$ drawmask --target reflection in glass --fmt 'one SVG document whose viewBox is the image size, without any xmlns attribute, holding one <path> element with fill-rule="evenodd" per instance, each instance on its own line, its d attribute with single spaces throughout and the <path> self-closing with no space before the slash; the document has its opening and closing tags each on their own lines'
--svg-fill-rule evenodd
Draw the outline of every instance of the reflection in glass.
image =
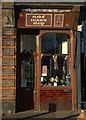
<svg viewBox="0 0 86 120">
<path fill-rule="evenodd" d="M 33 87 L 34 85 L 34 64 L 33 64 L 28 60 L 23 60 L 21 64 L 21 87 Z"/>
</svg>

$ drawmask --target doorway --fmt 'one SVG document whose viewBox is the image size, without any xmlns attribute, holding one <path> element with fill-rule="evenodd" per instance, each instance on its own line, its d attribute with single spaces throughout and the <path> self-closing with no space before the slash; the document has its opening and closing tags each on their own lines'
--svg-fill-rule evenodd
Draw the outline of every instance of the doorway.
<svg viewBox="0 0 86 120">
<path fill-rule="evenodd" d="M 17 95 L 16 100 L 16 112 L 24 111 L 27 110 L 34 109 L 34 93 L 33 95 L 34 87 L 34 83 L 35 85 L 34 81 L 35 75 L 34 77 L 35 70 L 35 66 L 33 52 L 37 51 L 36 50 L 36 35 L 39 34 L 38 30 L 21 29 L 17 29 L 17 57 L 16 55 L 17 59 L 16 64 L 17 64 L 16 77 L 16 97 Z"/>
<path fill-rule="evenodd" d="M 58 89 L 58 86 L 63 86 L 60 88 L 64 89 L 64 86 L 70 87 L 71 86 L 70 73 L 71 75 L 70 68 L 70 64 L 69 60 L 71 59 L 70 56 L 70 38 L 68 34 L 64 32 L 62 33 L 57 31 L 51 30 L 50 31 L 44 30 L 40 30 L 40 31 L 36 29 L 17 29 L 17 71 L 16 75 L 17 75 L 16 87 L 17 93 L 16 91 L 17 96 L 16 101 L 16 111 L 18 112 L 32 109 L 36 108 L 37 110 L 41 109 L 46 106 L 48 107 L 49 101 L 46 101 L 45 105 L 42 97 L 44 98 L 45 97 L 40 95 L 41 92 L 40 87 L 41 89 L 46 86 L 50 88 L 51 85 L 52 87 L 52 91 L 54 87 L 54 89 Z M 35 71 L 35 65 L 33 57 L 33 52 L 37 52 L 37 60 L 36 58 L 38 65 L 37 63 L 36 70 L 38 71 Z M 68 105 L 68 109 L 71 109 L 72 101 L 71 95 L 69 92 L 70 98 L 67 100 L 70 101 Z M 62 103 L 58 103 L 58 102 L 56 104 L 62 105 L 63 108 L 64 100 L 62 96 L 61 99 Z M 55 101 L 51 98 L 53 102 L 59 101 L 57 100 L 60 98 L 56 97 L 55 100 Z M 55 78 L 58 78 L 57 82 L 52 81 L 52 77 L 55 81 Z M 54 58 L 52 58 L 56 56 L 56 61 L 54 64 Z M 51 91 L 50 89 L 49 92 Z M 66 93 L 65 96 L 66 98 Z M 36 78 L 36 82 L 35 80 Z M 40 109 L 39 107 L 40 105 Z"/>
</svg>

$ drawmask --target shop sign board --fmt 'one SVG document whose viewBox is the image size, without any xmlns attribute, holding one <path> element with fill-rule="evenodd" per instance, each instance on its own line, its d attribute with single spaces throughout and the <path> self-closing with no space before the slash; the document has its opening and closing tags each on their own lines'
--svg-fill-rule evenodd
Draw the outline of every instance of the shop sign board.
<svg viewBox="0 0 86 120">
<path fill-rule="evenodd" d="M 75 21 L 74 21 L 77 17 L 77 21 L 78 19 L 79 14 L 77 13 L 73 14 L 72 12 L 66 12 L 58 13 L 60 12 L 52 13 L 33 13 L 21 12 L 19 15 L 18 24 L 18 28 L 51 28 L 49 29 L 54 28 L 67 29 L 71 29 L 75 28 L 76 30 L 77 24 L 79 22 Z"/>
<path fill-rule="evenodd" d="M 26 27 L 36 27 L 34 26 L 38 27 L 36 26 L 41 27 L 52 27 L 52 14 L 28 14 L 27 12 L 26 17 Z"/>
</svg>

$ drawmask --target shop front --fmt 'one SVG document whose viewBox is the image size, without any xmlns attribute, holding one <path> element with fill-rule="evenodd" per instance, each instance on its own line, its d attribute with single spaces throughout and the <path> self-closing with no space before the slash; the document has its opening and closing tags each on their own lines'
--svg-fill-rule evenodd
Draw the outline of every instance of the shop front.
<svg viewBox="0 0 86 120">
<path fill-rule="evenodd" d="M 39 8 L 34 8 L 32 5 L 30 9 L 28 7 L 23 9 L 23 8 L 18 12 L 17 25 L 17 67 L 16 80 L 17 88 L 16 86 L 17 96 L 16 101 L 17 111 L 21 111 L 31 109 L 38 110 L 36 111 L 43 110 L 55 111 L 62 110 L 70 110 L 77 111 L 78 108 L 77 103 L 77 90 L 76 63 L 76 58 L 75 60 L 76 52 L 76 31 L 78 22 L 79 12 L 79 7 L 71 6 L 58 6 L 57 4 L 56 8 L 47 6 L 47 9 L 38 7 Z"/>
<path fill-rule="evenodd" d="M 70 40 L 70 36 L 68 32 L 67 31 L 63 31 L 55 30 L 57 31 L 50 30 L 52 31 L 46 31 L 42 34 L 41 41 L 41 62 L 40 66 L 41 72 L 41 79 L 40 96 L 40 107 L 41 109 L 58 110 L 71 110 L 72 108 L 72 98 L 71 81 L 71 63 L 70 65 L 71 57 L 71 53 Z"/>
</svg>

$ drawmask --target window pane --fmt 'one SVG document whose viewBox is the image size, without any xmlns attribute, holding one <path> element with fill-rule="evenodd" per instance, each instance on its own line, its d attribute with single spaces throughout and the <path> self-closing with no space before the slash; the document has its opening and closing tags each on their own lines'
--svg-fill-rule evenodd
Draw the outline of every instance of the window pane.
<svg viewBox="0 0 86 120">
<path fill-rule="evenodd" d="M 41 58 L 41 85 L 56 86 L 69 86 L 70 84 L 70 75 L 69 70 L 70 72 L 69 67 L 69 58 L 70 54 L 68 48 L 69 41 L 67 40 L 69 40 L 69 36 L 67 34 L 61 33 L 46 33 L 42 36 L 41 45 L 42 43 Z"/>
</svg>

